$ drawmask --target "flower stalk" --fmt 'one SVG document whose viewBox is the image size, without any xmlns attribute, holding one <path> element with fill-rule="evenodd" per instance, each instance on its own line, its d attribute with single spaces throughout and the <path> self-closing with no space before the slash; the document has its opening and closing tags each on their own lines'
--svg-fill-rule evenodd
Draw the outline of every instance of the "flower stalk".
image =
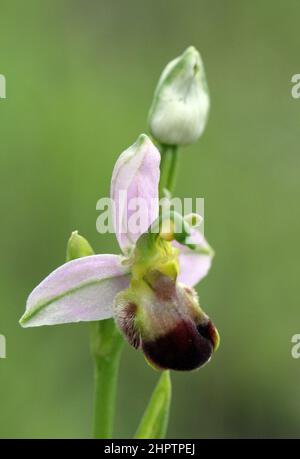
<svg viewBox="0 0 300 459">
<path fill-rule="evenodd" d="M 160 197 L 164 196 L 166 190 L 171 194 L 173 193 L 175 186 L 176 182 L 179 163 L 179 159 L 178 150 L 177 146 L 162 145 L 160 148 L 161 156 L 161 160 L 160 171 L 161 175 L 159 187 Z"/>
<path fill-rule="evenodd" d="M 115 408 L 116 395 L 120 358 L 124 341 L 121 335 L 117 329 L 113 319 L 107 319 L 102 321 L 91 323 L 91 350 L 94 361 L 94 402 L 93 425 L 93 436 L 97 439 L 105 439 L 112 438 Z"/>
<path fill-rule="evenodd" d="M 108 319 L 101 321 L 90 322 L 90 344 L 91 352 L 94 362 L 94 396 L 93 419 L 93 434 L 94 438 L 112 438 L 117 382 L 119 365 L 123 342 L 123 339 L 117 328 L 113 319 Z M 66 258 L 68 261 L 87 256 L 93 255 L 94 252 L 89 242 L 74 230 L 68 242 Z"/>
<path fill-rule="evenodd" d="M 171 154 L 171 160 L 168 177 L 167 186 L 166 186 L 170 193 L 172 193 L 175 187 L 177 177 L 177 173 L 179 164 L 178 158 L 179 159 L 177 146 L 173 146 L 170 148 Z"/>
</svg>

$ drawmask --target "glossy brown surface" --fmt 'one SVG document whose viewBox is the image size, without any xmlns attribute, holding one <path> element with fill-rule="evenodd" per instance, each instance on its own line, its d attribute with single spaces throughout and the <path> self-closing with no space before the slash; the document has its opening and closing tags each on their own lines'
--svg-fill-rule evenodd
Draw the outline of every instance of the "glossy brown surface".
<svg viewBox="0 0 300 459">
<path fill-rule="evenodd" d="M 210 332 L 208 328 L 204 326 L 198 327 L 191 321 L 187 321 L 183 320 L 172 330 L 165 335 L 160 337 L 154 341 L 144 342 L 142 346 L 145 354 L 150 361 L 156 366 L 163 369 L 170 369 L 184 371 L 192 370 L 200 367 L 206 363 L 210 358 L 212 354 L 214 345 L 210 338 Z"/>
</svg>

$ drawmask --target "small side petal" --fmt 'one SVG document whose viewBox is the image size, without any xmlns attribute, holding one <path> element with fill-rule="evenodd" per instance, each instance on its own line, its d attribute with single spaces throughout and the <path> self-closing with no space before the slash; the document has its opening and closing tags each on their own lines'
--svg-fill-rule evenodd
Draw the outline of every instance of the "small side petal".
<svg viewBox="0 0 300 459">
<path fill-rule="evenodd" d="M 147 136 L 143 133 L 135 143 L 121 154 L 116 163 L 113 171 L 111 185 L 111 197 L 114 203 L 115 208 L 114 223 L 116 235 L 121 249 L 125 252 L 134 245 L 137 240 L 148 228 L 158 216 L 158 187 L 160 175 L 160 153 Z"/>
<path fill-rule="evenodd" d="M 197 249 L 193 250 L 174 241 L 174 245 L 179 248 L 180 252 L 179 259 L 180 273 L 178 277 L 179 281 L 191 287 L 195 286 L 199 282 L 208 274 L 211 266 L 214 253 L 200 231 L 193 229 L 191 238 L 192 242 L 197 245 Z"/>
<path fill-rule="evenodd" d="M 39 284 L 32 292 L 28 298 L 25 313 L 19 323 L 25 327 L 60 324 L 72 322 L 101 320 L 112 317 L 112 309 L 114 298 L 118 292 L 128 287 L 129 281 L 128 269 L 122 265 L 122 257 L 115 255 L 94 255 L 73 260 L 63 265 L 54 271 Z"/>
</svg>

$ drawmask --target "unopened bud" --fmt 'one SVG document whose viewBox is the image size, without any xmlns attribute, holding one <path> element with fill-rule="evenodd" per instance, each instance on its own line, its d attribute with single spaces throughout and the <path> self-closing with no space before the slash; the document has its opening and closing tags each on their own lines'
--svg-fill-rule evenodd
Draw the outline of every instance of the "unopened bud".
<svg viewBox="0 0 300 459">
<path fill-rule="evenodd" d="M 67 248 L 67 253 L 66 260 L 68 261 L 86 256 L 89 256 L 94 254 L 94 252 L 91 246 L 87 240 L 78 233 L 78 231 L 73 231 L 68 241 Z"/>
<path fill-rule="evenodd" d="M 174 145 L 185 145 L 194 143 L 201 135 L 205 127 L 208 115 L 210 102 L 203 63 L 199 53 L 195 48 L 191 46 L 180 56 L 169 63 L 164 70 L 161 76 L 156 89 L 153 102 L 150 110 L 149 119 L 150 129 L 153 135 L 161 144 Z"/>
</svg>

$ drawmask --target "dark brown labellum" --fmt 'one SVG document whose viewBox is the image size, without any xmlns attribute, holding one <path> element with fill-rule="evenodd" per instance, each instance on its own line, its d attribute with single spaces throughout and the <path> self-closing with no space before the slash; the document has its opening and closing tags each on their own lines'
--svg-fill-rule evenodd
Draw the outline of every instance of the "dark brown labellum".
<svg viewBox="0 0 300 459">
<path fill-rule="evenodd" d="M 190 320 L 182 320 L 177 324 L 175 328 L 171 330 L 166 334 L 153 341 L 147 341 L 142 343 L 143 350 L 148 359 L 156 366 L 162 369 L 168 369 L 184 371 L 193 370 L 202 366 L 210 360 L 214 347 L 213 343 L 210 338 L 205 326 L 202 325 L 198 327 Z"/>
<path fill-rule="evenodd" d="M 158 368 L 185 371 L 193 370 L 202 366 L 209 361 L 213 352 L 217 348 L 219 340 L 217 330 L 204 312 L 200 308 L 195 290 L 177 282 L 169 277 L 157 271 L 152 271 L 145 282 L 141 283 L 137 288 L 128 289 L 117 296 L 115 302 L 115 319 L 125 337 L 133 347 L 142 349 L 149 362 Z"/>
</svg>

